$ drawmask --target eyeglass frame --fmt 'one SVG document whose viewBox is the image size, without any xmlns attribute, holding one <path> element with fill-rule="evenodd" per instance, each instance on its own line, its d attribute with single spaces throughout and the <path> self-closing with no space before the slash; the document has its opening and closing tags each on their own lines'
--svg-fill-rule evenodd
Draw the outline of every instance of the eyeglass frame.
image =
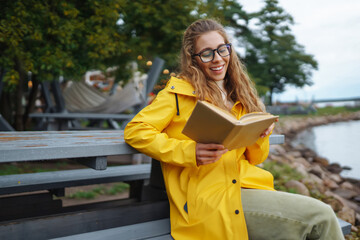
<svg viewBox="0 0 360 240">
<path fill-rule="evenodd" d="M 218 47 L 218 48 L 214 49 L 206 49 L 202 51 L 197 54 L 193 54 L 192 57 L 194 57 L 199 56 L 200 60 L 204 63 L 207 63 L 213 61 L 215 57 L 215 52 L 216 50 L 219 55 L 219 56 L 224 57 L 230 56 L 231 54 L 231 48 L 232 44 L 230 43 L 225 43 L 227 44 L 223 44 Z M 213 52 L 213 56 L 211 60 L 209 61 L 204 62 L 201 56 L 201 54 L 205 52 L 205 51 L 209 51 L 210 50 Z M 219 52 L 219 48 L 221 47 L 223 46 L 226 46 L 228 50 L 229 54 L 225 56 L 221 56 Z"/>
</svg>

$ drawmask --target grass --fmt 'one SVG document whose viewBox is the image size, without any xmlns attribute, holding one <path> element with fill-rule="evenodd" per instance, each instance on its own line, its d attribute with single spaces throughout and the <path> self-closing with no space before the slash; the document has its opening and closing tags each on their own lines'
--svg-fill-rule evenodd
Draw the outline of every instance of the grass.
<svg viewBox="0 0 360 240">
<path fill-rule="evenodd" d="M 64 162 L 57 162 L 53 164 L 49 165 L 46 165 L 46 166 L 36 162 L 37 163 L 28 163 L 14 164 L 1 164 L 0 167 L 0 176 L 3 175 L 19 174 L 30 173 L 46 172 L 51 171 L 56 171 L 60 169 L 64 169 L 68 167 L 68 163 Z"/>
<path fill-rule="evenodd" d="M 94 188 L 88 191 L 79 191 L 73 194 L 71 194 L 66 198 L 75 199 L 93 199 L 100 195 L 115 195 L 119 193 L 122 193 L 128 190 L 129 188 L 129 184 L 124 183 L 120 182 L 122 183 L 118 183 L 110 187 L 107 187 L 102 185 Z"/>
<path fill-rule="evenodd" d="M 289 166 L 289 165 L 273 161 L 265 161 L 263 164 L 263 169 L 267 170 L 267 171 L 271 172 L 274 177 L 274 188 L 277 190 L 293 193 L 297 193 L 298 192 L 294 189 L 285 187 L 285 185 L 288 181 L 293 180 L 300 180 L 304 177 L 301 174 L 294 169 Z"/>
<path fill-rule="evenodd" d="M 335 107 L 327 106 L 329 107 L 325 107 L 317 109 L 317 112 L 313 115 L 324 116 L 329 115 L 333 115 L 345 113 L 348 113 L 360 111 L 360 107 L 349 107 L 343 106 Z"/>
</svg>

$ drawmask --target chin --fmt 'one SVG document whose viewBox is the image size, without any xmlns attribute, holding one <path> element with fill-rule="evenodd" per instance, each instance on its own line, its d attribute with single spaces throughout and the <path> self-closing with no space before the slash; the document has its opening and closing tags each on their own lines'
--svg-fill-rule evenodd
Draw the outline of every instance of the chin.
<svg viewBox="0 0 360 240">
<path fill-rule="evenodd" d="M 211 76 L 208 78 L 214 81 L 219 81 L 224 80 L 225 76 L 226 75 L 219 75 L 221 76 L 217 75 L 218 76 Z"/>
</svg>

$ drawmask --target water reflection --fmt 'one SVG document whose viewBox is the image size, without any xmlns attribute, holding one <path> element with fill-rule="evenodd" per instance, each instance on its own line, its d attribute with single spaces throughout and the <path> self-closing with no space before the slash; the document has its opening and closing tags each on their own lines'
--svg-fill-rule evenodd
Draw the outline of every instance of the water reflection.
<svg viewBox="0 0 360 240">
<path fill-rule="evenodd" d="M 345 177 L 350 177 L 360 179 L 360 158 L 359 154 L 360 142 L 360 121 L 351 121 L 349 122 L 342 122 L 311 128 L 299 133 L 293 143 L 296 146 L 300 144 L 317 152 L 319 155 L 328 159 L 330 163 L 338 163 L 343 166 L 348 166 L 353 169 L 341 172 L 341 175 Z"/>
</svg>

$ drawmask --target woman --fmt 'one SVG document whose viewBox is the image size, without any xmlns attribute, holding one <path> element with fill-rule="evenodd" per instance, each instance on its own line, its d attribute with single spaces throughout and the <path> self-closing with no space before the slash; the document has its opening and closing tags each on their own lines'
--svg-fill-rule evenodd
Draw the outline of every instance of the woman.
<svg viewBox="0 0 360 240">
<path fill-rule="evenodd" d="M 197 143 L 183 135 L 181 131 L 195 106 L 197 100 L 206 100 L 232 113 L 238 118 L 248 112 L 265 111 L 260 101 L 222 26 L 214 20 L 198 20 L 189 26 L 184 34 L 181 55 L 181 71 L 178 78 L 172 77 L 164 90 L 160 92 L 152 104 L 143 109 L 127 126 L 124 133 L 126 142 L 138 150 L 160 161 L 170 204 L 171 234 L 174 239 L 242 239 L 288 239 L 343 239 L 335 216 L 331 208 L 319 201 L 297 195 L 273 191 L 273 176 L 268 172 L 255 166 L 267 159 L 269 148 L 269 135 L 274 126 L 272 126 L 261 135 L 256 143 L 251 146 L 229 151 L 219 144 L 207 144 Z"/>
</svg>

